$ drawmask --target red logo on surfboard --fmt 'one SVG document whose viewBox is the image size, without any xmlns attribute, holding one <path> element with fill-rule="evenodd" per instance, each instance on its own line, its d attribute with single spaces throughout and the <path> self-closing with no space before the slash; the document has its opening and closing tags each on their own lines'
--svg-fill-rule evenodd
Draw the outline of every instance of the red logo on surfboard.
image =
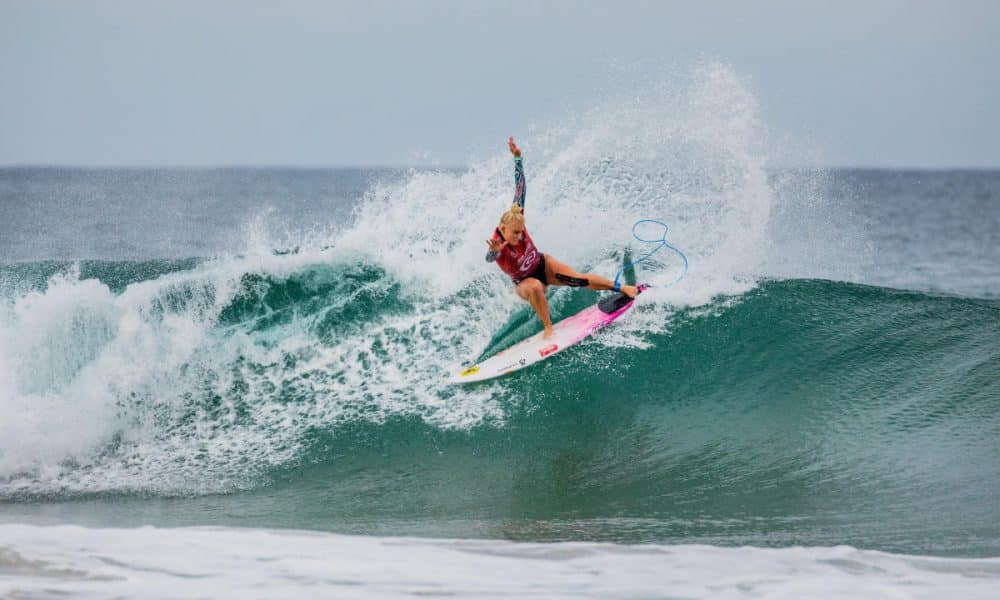
<svg viewBox="0 0 1000 600">
<path fill-rule="evenodd" d="M 558 345 L 553 344 L 539 350 L 540 357 L 544 357 L 554 352 L 558 349 Z"/>
</svg>

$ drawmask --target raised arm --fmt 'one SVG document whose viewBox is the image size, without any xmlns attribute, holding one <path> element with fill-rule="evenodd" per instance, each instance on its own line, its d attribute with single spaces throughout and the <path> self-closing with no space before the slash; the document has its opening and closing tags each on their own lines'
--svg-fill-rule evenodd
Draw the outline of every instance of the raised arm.
<svg viewBox="0 0 1000 600">
<path fill-rule="evenodd" d="M 519 205 L 523 213 L 524 208 L 526 191 L 525 181 L 521 156 L 521 152 L 514 141 L 513 137 L 508 138 L 508 145 L 510 152 L 514 155 L 515 169 L 515 194 L 513 202 Z M 496 261 L 500 254 L 501 249 L 507 242 L 502 237 L 498 228 L 494 232 L 493 237 L 487 241 L 489 248 L 484 259 L 488 262 L 492 262 Z"/>
<path fill-rule="evenodd" d="M 514 156 L 515 168 L 515 193 L 513 202 L 519 204 L 523 210 L 525 205 L 526 189 L 521 153 L 514 140 L 511 136 L 508 141 L 508 145 L 511 152 Z"/>
</svg>

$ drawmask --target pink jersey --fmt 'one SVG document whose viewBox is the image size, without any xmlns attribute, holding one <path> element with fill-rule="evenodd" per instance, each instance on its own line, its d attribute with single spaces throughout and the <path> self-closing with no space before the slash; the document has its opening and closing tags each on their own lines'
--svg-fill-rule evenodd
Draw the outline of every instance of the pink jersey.
<svg viewBox="0 0 1000 600">
<path fill-rule="evenodd" d="M 522 243 L 516 247 L 508 243 L 501 248 L 500 253 L 496 260 L 498 266 L 516 282 L 523 280 L 532 274 L 538 266 L 542 258 L 542 253 L 538 251 L 525 227 Z M 498 227 L 494 232 L 493 239 L 503 239 Z"/>
</svg>

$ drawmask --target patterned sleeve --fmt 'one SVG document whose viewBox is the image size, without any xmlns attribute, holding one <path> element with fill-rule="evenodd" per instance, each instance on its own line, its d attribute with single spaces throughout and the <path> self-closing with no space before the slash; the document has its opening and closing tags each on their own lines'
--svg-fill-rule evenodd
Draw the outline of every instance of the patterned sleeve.
<svg viewBox="0 0 1000 600">
<path fill-rule="evenodd" d="M 523 171 L 522 157 L 517 156 L 514 158 L 515 168 L 515 189 L 514 202 L 520 205 L 523 211 L 525 204 L 526 190 L 525 179 Z"/>
</svg>

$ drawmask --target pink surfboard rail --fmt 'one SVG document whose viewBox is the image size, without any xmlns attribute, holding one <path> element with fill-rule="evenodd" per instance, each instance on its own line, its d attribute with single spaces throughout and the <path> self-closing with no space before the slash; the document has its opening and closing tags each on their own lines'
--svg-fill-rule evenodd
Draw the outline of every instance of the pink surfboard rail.
<svg viewBox="0 0 1000 600">
<path fill-rule="evenodd" d="M 602 300 L 596 304 L 560 321 L 553 326 L 553 335 L 547 340 L 542 338 L 542 331 L 496 354 L 481 362 L 466 368 L 448 380 L 452 383 L 468 383 L 496 378 L 520 370 L 571 347 L 596 331 L 615 321 L 634 305 L 634 299 L 629 299 L 620 293 Z M 648 288 L 646 285 L 639 285 L 639 293 Z"/>
</svg>

